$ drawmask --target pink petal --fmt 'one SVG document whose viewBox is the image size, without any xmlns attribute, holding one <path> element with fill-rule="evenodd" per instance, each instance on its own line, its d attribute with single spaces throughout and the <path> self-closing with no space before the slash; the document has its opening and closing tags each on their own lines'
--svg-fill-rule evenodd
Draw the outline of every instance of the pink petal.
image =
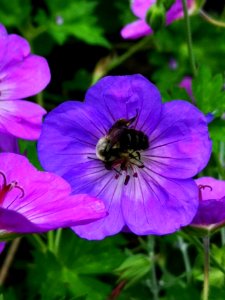
<svg viewBox="0 0 225 300">
<path fill-rule="evenodd" d="M 46 87 L 50 80 L 50 73 L 48 65 L 46 60 L 42 57 L 34 55 L 29 55 L 23 60 L 17 63 L 7 64 L 0 72 L 0 100 L 7 100 L 20 99 L 31 96 L 36 94 Z"/>
<path fill-rule="evenodd" d="M 144 36 L 152 34 L 153 32 L 149 25 L 143 20 L 137 20 L 132 23 L 125 25 L 121 31 L 121 36 L 125 39 L 135 39 L 140 38 Z"/>
<path fill-rule="evenodd" d="M 45 109 L 37 104 L 31 102 L 20 100 L 15 101 L 0 101 L 0 131 L 3 133 L 9 133 L 17 137 L 25 139 L 32 140 L 38 139 L 41 131 L 42 117 L 46 113 Z"/>
<path fill-rule="evenodd" d="M 135 15 L 140 18 L 144 19 L 148 10 L 149 10 L 152 5 L 156 3 L 156 0 L 133 0 L 131 3 L 131 8 L 134 14 Z"/>
</svg>

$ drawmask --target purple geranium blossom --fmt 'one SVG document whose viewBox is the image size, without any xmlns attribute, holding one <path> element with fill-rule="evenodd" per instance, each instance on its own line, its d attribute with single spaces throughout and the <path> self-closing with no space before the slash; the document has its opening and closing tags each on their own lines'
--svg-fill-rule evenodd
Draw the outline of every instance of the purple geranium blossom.
<svg viewBox="0 0 225 300">
<path fill-rule="evenodd" d="M 196 228 L 204 229 L 209 232 L 215 231 L 217 229 L 225 225 L 225 181 L 215 179 L 211 177 L 203 177 L 196 180 L 196 184 L 198 185 L 199 189 L 199 207 L 196 215 L 190 225 Z"/>
<path fill-rule="evenodd" d="M 4 26 L 0 24 L 0 105 L 0 132 L 4 133 L 8 133 L 20 138 L 34 140 L 39 137 L 41 129 L 42 118 L 46 111 L 40 106 L 34 103 L 22 100 L 23 98 L 35 95 L 43 89 L 49 83 L 50 77 L 50 73 L 48 65 L 44 58 L 30 53 L 30 47 L 27 41 L 23 38 L 15 34 L 8 34 Z"/>
<path fill-rule="evenodd" d="M 208 161 L 211 151 L 211 144 L 204 115 L 190 103 L 180 100 L 162 104 L 160 94 L 156 87 L 140 74 L 130 76 L 110 76 L 102 79 L 88 90 L 84 103 L 76 101 L 69 101 L 62 104 L 47 115 L 38 144 L 39 158 L 44 168 L 60 174 L 71 184 L 73 193 L 86 193 L 103 200 L 109 213 L 107 217 L 91 224 L 74 228 L 75 232 L 88 239 L 101 239 L 106 236 L 116 234 L 126 225 L 130 231 L 140 235 L 153 234 L 168 234 L 191 222 L 197 210 L 198 204 L 198 189 L 192 177 L 204 168 Z M 104 142 L 108 148 L 107 140 L 111 142 L 110 148 L 111 156 L 107 157 L 108 153 L 105 154 L 106 161 L 102 161 L 99 149 L 104 148 Z M 111 130 L 115 133 L 109 137 Z M 119 130 L 119 123 L 123 124 Z"/>
<path fill-rule="evenodd" d="M 61 227 L 68 227 L 87 223 L 100 218 L 106 215 L 103 203 L 98 199 L 85 195 L 70 195 L 71 189 L 68 183 L 60 177 L 54 174 L 38 171 L 30 164 L 26 157 L 12 153 L 1 153 L 0 158 L 0 238 L 4 239 L 8 237 L 12 234 L 36 233 L 43 232 Z"/>
<path fill-rule="evenodd" d="M 132 0 L 131 4 L 131 8 L 134 15 L 138 17 L 139 19 L 130 24 L 126 25 L 121 31 L 121 34 L 123 38 L 128 39 L 136 39 L 153 33 L 153 31 L 149 25 L 145 22 L 146 15 L 151 6 L 156 3 L 156 0 Z M 183 17 L 183 11 L 182 0 L 176 0 L 174 4 L 171 7 L 166 14 L 166 25 L 170 24 L 174 21 Z M 187 0 L 187 3 L 188 9 L 190 13 L 194 10 L 195 6 L 195 0 Z"/>
</svg>

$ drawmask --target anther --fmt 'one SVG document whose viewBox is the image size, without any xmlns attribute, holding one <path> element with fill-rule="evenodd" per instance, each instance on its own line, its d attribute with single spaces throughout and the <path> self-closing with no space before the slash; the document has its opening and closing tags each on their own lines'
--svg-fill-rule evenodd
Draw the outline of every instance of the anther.
<svg viewBox="0 0 225 300">
<path fill-rule="evenodd" d="M 133 175 L 133 177 L 137 178 L 138 176 L 137 172 L 136 171 Z"/>
<path fill-rule="evenodd" d="M 127 185 L 130 179 L 130 175 L 126 175 L 125 182 L 124 180 L 124 185 Z"/>
<path fill-rule="evenodd" d="M 20 189 L 21 194 L 19 198 L 23 198 L 25 194 L 24 189 L 18 185 L 18 182 L 14 181 L 12 181 L 9 185 L 9 191 L 10 191 L 14 188 L 18 189 L 19 191 Z"/>
<path fill-rule="evenodd" d="M 118 179 L 120 174 L 116 173 L 115 175 L 115 179 Z"/>
</svg>

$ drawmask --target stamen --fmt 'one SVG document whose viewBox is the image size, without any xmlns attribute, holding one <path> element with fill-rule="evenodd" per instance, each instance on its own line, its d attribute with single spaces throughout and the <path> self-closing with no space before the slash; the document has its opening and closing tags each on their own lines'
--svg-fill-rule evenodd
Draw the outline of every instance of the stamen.
<svg viewBox="0 0 225 300">
<path fill-rule="evenodd" d="M 19 189 L 17 190 L 20 190 L 21 194 L 19 198 L 20 198 L 20 199 L 24 197 L 25 193 L 23 188 L 17 184 L 19 183 L 15 181 L 12 181 L 9 186 L 10 186 L 9 189 L 10 192 L 13 188 Z"/>
<path fill-rule="evenodd" d="M 115 176 L 115 179 L 118 179 L 120 174 L 117 173 Z"/>
<path fill-rule="evenodd" d="M 211 186 L 207 185 L 200 185 L 198 186 L 199 190 L 199 200 L 202 201 L 203 200 L 202 197 L 202 189 L 209 188 L 211 192 L 213 189 Z"/>
<path fill-rule="evenodd" d="M 124 185 L 127 185 L 130 179 L 130 175 L 126 175 L 125 182 L 124 180 Z"/>
<path fill-rule="evenodd" d="M 133 175 L 133 177 L 137 178 L 138 176 L 137 172 L 136 171 Z"/>
<path fill-rule="evenodd" d="M 0 204 L 2 204 L 3 203 L 8 192 L 9 192 L 14 189 L 18 189 L 20 191 L 20 195 L 19 198 L 23 198 L 25 194 L 24 189 L 20 186 L 19 186 L 17 181 L 12 181 L 11 183 L 7 184 L 7 180 L 5 175 L 4 173 L 0 171 L 0 175 L 2 176 L 3 180 L 2 184 L 0 188 Z"/>
</svg>

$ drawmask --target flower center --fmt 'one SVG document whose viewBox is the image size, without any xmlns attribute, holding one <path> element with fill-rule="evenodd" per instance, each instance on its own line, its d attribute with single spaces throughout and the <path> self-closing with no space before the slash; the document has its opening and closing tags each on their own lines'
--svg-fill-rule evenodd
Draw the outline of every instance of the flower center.
<svg viewBox="0 0 225 300">
<path fill-rule="evenodd" d="M 124 119 L 120 119 L 114 123 L 107 133 L 107 135 L 101 138 L 98 142 L 96 146 L 96 154 L 97 158 L 103 162 L 107 170 L 112 170 L 116 171 L 116 180 L 122 174 L 122 170 L 126 172 L 126 176 L 124 184 L 127 185 L 130 178 L 131 173 L 133 177 L 137 177 L 137 172 L 135 171 L 135 167 L 144 168 L 144 165 L 141 159 L 141 151 L 149 148 L 149 141 L 147 136 L 141 131 L 137 130 L 130 125 L 135 121 L 137 116 L 136 116 L 128 120 Z"/>
<path fill-rule="evenodd" d="M 0 175 L 2 176 L 2 184 L 0 186 L 0 205 L 2 205 L 7 195 L 10 191 L 14 189 L 18 189 L 20 192 L 20 198 L 24 197 L 24 192 L 23 188 L 19 186 L 17 181 L 12 181 L 11 183 L 7 184 L 7 182 L 6 177 L 4 173 L 0 171 Z"/>
</svg>

